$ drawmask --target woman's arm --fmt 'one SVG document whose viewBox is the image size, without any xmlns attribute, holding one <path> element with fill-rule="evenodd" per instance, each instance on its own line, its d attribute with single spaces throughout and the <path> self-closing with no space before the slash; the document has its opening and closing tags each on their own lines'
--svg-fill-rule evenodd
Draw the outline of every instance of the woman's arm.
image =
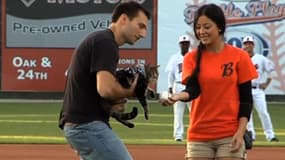
<svg viewBox="0 0 285 160">
<path fill-rule="evenodd" d="M 240 101 L 238 118 L 239 122 L 238 128 L 234 136 L 233 135 L 232 146 L 232 152 L 234 152 L 238 150 L 241 146 L 242 145 L 244 140 L 243 137 L 245 132 L 247 128 L 247 124 L 250 118 L 253 106 L 252 94 L 251 89 L 252 91 L 251 85 L 251 81 L 248 81 L 239 85 L 239 93 Z"/>
<path fill-rule="evenodd" d="M 170 96 L 166 99 L 167 98 L 162 98 L 158 101 L 164 106 L 166 106 L 173 105 L 175 102 L 180 101 L 186 101 L 189 99 L 189 95 L 188 92 L 183 91 L 181 92 L 169 95 Z"/>
</svg>

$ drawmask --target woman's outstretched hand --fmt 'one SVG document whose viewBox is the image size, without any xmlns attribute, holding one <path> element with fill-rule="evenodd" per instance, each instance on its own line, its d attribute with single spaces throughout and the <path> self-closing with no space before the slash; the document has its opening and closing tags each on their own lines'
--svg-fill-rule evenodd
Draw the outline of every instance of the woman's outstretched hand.
<svg viewBox="0 0 285 160">
<path fill-rule="evenodd" d="M 176 102 L 180 100 L 182 100 L 186 97 L 185 96 L 187 97 L 188 95 L 186 92 L 187 95 L 185 95 L 185 93 L 183 92 L 173 94 L 169 94 L 171 93 L 164 91 L 166 92 L 161 92 L 160 95 L 159 100 L 160 104 L 164 106 L 168 106 L 172 105 Z"/>
</svg>

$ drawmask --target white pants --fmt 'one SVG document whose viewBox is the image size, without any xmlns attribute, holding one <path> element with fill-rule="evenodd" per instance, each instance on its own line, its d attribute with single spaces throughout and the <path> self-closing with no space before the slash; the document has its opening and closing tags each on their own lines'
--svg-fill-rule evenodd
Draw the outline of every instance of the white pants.
<svg viewBox="0 0 285 160">
<path fill-rule="evenodd" d="M 258 88 L 256 89 L 252 89 L 252 93 L 253 97 L 254 107 L 256 110 L 261 121 L 262 126 L 267 140 L 269 141 L 275 136 L 270 116 L 268 112 L 266 99 L 264 90 Z M 253 139 L 257 138 L 256 137 L 256 134 L 254 129 L 253 118 L 253 114 L 251 114 L 251 117 L 247 127 L 249 131 L 253 132 L 252 133 Z"/>
<path fill-rule="evenodd" d="M 178 101 L 174 104 L 173 108 L 174 106 L 173 110 L 174 114 L 173 131 L 173 135 L 175 139 L 181 139 L 182 141 L 184 133 L 184 128 L 183 117 L 186 106 L 187 107 L 190 113 L 190 102 L 184 102 Z"/>
</svg>

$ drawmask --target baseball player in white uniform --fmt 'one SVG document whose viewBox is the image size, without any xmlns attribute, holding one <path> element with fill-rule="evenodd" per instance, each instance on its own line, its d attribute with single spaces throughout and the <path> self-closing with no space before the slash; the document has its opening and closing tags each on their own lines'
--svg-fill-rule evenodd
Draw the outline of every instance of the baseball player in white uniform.
<svg viewBox="0 0 285 160">
<path fill-rule="evenodd" d="M 171 56 L 166 67 L 166 71 L 168 74 L 168 89 L 170 94 L 178 92 L 180 92 L 185 89 L 185 86 L 181 84 L 182 78 L 182 70 L 183 56 L 189 51 L 190 43 L 190 39 L 187 35 L 183 35 L 179 37 L 178 44 L 179 42 L 180 51 L 177 53 Z M 174 114 L 173 131 L 173 135 L 175 140 L 179 142 L 183 140 L 184 128 L 183 118 L 185 107 L 189 107 L 188 108 L 190 112 L 190 106 L 189 102 L 187 103 L 179 101 L 174 104 L 173 109 Z"/>
<path fill-rule="evenodd" d="M 258 114 L 267 140 L 272 142 L 276 142 L 280 141 L 276 138 L 273 128 L 270 116 L 268 112 L 265 91 L 264 91 L 270 83 L 271 79 L 270 75 L 273 70 L 274 70 L 274 66 L 272 62 L 264 56 L 259 54 L 255 54 L 254 51 L 254 41 L 253 37 L 249 36 L 247 36 L 243 38 L 243 46 L 244 50 L 248 52 L 252 60 L 252 61 L 256 68 L 258 74 L 258 78 L 252 80 L 252 91 L 254 106 Z M 248 130 L 252 132 L 253 139 L 255 140 L 256 136 L 255 129 L 254 131 L 253 117 L 251 113 L 251 117 L 250 120 L 248 124 Z"/>
</svg>

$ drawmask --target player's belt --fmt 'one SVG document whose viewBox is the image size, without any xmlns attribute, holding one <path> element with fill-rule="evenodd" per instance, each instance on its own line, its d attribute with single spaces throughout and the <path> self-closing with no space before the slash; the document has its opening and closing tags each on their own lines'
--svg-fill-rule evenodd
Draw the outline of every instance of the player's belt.
<svg viewBox="0 0 285 160">
<path fill-rule="evenodd" d="M 177 83 L 182 84 L 182 81 L 178 81 L 174 82 Z"/>
<path fill-rule="evenodd" d="M 257 89 L 259 87 L 255 86 L 252 86 L 252 89 Z"/>
</svg>

